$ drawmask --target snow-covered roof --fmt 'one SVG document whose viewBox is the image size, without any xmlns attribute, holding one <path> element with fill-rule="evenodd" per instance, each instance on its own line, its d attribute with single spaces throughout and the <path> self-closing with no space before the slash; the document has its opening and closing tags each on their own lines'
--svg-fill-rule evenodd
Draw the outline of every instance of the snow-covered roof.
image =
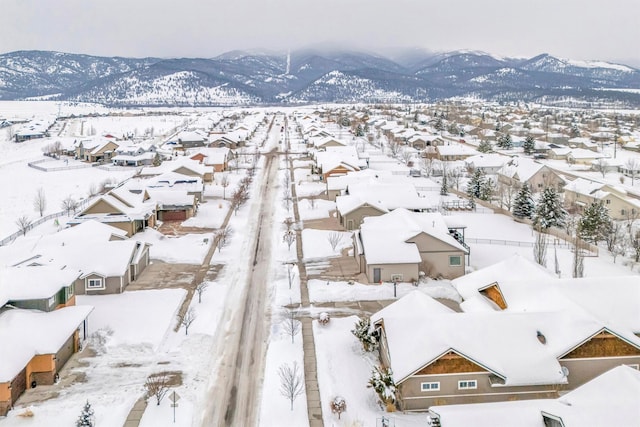
<svg viewBox="0 0 640 427">
<path fill-rule="evenodd" d="M 159 175 L 166 172 L 172 172 L 178 169 L 183 168 L 190 170 L 196 174 L 203 176 L 205 173 L 210 172 L 210 168 L 200 163 L 185 156 L 178 156 L 174 160 L 164 161 L 160 166 L 150 166 L 142 168 L 140 172 L 140 176 L 152 176 Z"/>
<path fill-rule="evenodd" d="M 186 190 L 177 189 L 163 189 L 153 188 L 148 190 L 151 199 L 157 203 L 161 209 L 168 205 L 175 206 L 195 206 L 195 195 L 189 195 Z"/>
<path fill-rule="evenodd" d="M 542 413 L 561 418 L 565 427 L 591 427 L 628 425 L 629 421 L 638 419 L 638 397 L 640 393 L 640 371 L 621 364 L 590 381 L 556 399 L 537 399 L 516 401 L 438 406 L 431 406 L 429 411 L 438 415 L 442 425 L 449 427 L 466 427 L 472 425 L 478 427 L 512 427 L 516 419 L 518 427 L 543 427 Z"/>
<path fill-rule="evenodd" d="M 500 262 L 465 275 L 452 280 L 452 284 L 465 300 L 471 298 L 478 296 L 478 290 L 483 288 L 496 282 L 499 284 L 503 281 L 508 280 L 518 280 L 526 277 L 533 280 L 547 281 L 556 279 L 555 275 L 550 271 L 538 264 L 518 254 L 515 254 L 510 257 Z"/>
<path fill-rule="evenodd" d="M 439 204 L 439 198 L 433 199 L 420 197 L 415 188 L 411 185 L 411 181 L 396 183 L 387 183 L 377 180 L 374 182 L 357 182 L 348 186 L 347 190 L 350 196 L 357 196 L 362 200 L 369 202 L 378 206 L 383 206 L 387 210 L 393 210 L 399 208 L 404 208 L 412 210 L 421 210 L 432 209 Z"/>
<path fill-rule="evenodd" d="M 3 344 L 0 351 L 0 382 L 10 382 L 23 369 L 36 354 L 56 354 L 66 341 L 93 310 L 93 306 L 72 306 L 49 312 L 42 312 L 34 310 L 11 309 L 0 312 L 0 340 Z"/>
<path fill-rule="evenodd" d="M 590 150 L 579 148 L 574 148 L 567 155 L 575 159 L 597 159 L 606 157 L 602 154 Z"/>
<path fill-rule="evenodd" d="M 516 176 L 519 178 L 520 182 L 526 182 L 541 169 L 546 166 L 545 165 L 523 157 L 516 157 L 518 158 L 513 158 L 498 171 L 499 174 L 512 178 Z"/>
<path fill-rule="evenodd" d="M 503 166 L 509 159 L 505 156 L 493 153 L 488 154 L 481 154 L 472 156 L 465 159 L 465 163 L 475 168 L 498 168 Z"/>
<path fill-rule="evenodd" d="M 436 147 L 436 148 L 440 155 L 447 156 L 457 155 L 468 156 L 472 156 L 478 154 L 478 151 L 474 149 L 464 145 L 460 144 L 452 144 L 448 145 L 441 145 Z"/>
<path fill-rule="evenodd" d="M 69 268 L 61 269 L 56 266 L 34 266 L 28 267 L 16 267 L 0 268 L 0 306 L 9 301 L 17 301 L 49 298 L 57 293 L 61 288 L 69 286 L 81 275 L 80 271 Z"/>
<path fill-rule="evenodd" d="M 546 414 L 561 418 L 565 427 L 604 426 L 617 426 L 630 425 L 640 420 L 639 400 L 640 394 L 640 371 L 621 364 L 583 385 L 552 401 L 541 402 L 541 410 Z"/>
<path fill-rule="evenodd" d="M 427 234 L 457 249 L 466 253 L 466 249 L 448 233 L 448 228 L 440 213 L 422 213 L 412 212 L 399 208 L 389 213 L 375 217 L 366 217 L 361 227 L 361 239 L 368 264 L 396 264 L 419 263 L 421 259 L 420 253 L 415 243 L 407 243 L 408 240 L 421 233 Z"/>
<path fill-rule="evenodd" d="M 566 383 L 566 378 L 559 363 L 558 358 L 573 347 L 602 330 L 603 324 L 592 317 L 558 312 L 544 313 L 438 313 L 416 310 L 411 313 L 406 311 L 395 316 L 389 314 L 383 318 L 394 379 L 398 384 L 423 367 L 434 362 L 449 352 L 455 352 L 501 378 L 506 386 Z M 632 336 L 627 338 L 640 347 L 640 338 Z M 538 337 L 539 332 L 545 336 L 546 340 L 543 344 Z"/>
<path fill-rule="evenodd" d="M 388 212 L 383 203 L 381 203 L 377 200 L 366 200 L 359 196 L 355 195 L 346 195 L 342 196 L 336 196 L 336 206 L 337 210 L 341 215 L 345 215 L 364 205 L 368 205 L 384 213 Z"/>
</svg>

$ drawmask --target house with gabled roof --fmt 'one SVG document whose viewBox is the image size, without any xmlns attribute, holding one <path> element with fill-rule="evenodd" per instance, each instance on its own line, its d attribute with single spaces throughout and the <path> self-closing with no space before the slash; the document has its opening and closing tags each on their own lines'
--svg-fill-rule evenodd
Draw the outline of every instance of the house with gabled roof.
<svg viewBox="0 0 640 427">
<path fill-rule="evenodd" d="M 80 272 L 73 284 L 73 288 L 65 289 L 67 301 L 73 294 L 107 294 L 123 292 L 130 283 L 138 278 L 150 262 L 150 243 L 126 238 L 126 233 L 117 228 L 87 220 L 73 227 L 64 229 L 58 232 L 33 239 L 26 238 L 11 245 L 11 252 L 2 253 L 4 265 L 17 267 L 32 268 L 44 266 L 52 266 L 59 269 Z M 55 301 L 57 305 L 69 303 L 60 298 Z M 39 270 L 30 270 L 35 273 Z"/>
<path fill-rule="evenodd" d="M 72 219 L 68 223 L 73 226 L 88 220 L 95 220 L 123 230 L 127 233 L 127 236 L 131 236 L 147 227 L 153 227 L 156 222 L 156 206 L 146 192 L 134 193 L 123 187 L 119 187 L 100 197 L 94 201 Z"/>
<path fill-rule="evenodd" d="M 112 157 L 114 157 L 118 146 L 115 142 L 108 140 L 99 141 L 93 140 L 83 140 L 78 145 L 76 151 L 76 157 L 87 162 L 94 163 L 96 162 L 101 163 L 110 163 Z"/>
<path fill-rule="evenodd" d="M 580 213 L 588 206 L 597 201 L 601 201 L 608 210 L 611 218 L 617 220 L 623 220 L 640 214 L 640 199 L 632 196 L 623 187 L 580 178 L 570 182 L 565 186 L 565 192 L 564 203 L 568 210 Z"/>
<path fill-rule="evenodd" d="M 82 275 L 81 271 L 70 268 L 62 268 L 58 266 L 47 265 L 43 266 L 32 266 L 0 268 L 0 307 L 5 304 L 9 304 L 14 307 L 24 309 L 32 309 L 47 312 L 69 306 L 75 305 L 75 291 L 74 287 L 76 280 Z"/>
<path fill-rule="evenodd" d="M 0 354 L 0 416 L 4 416 L 28 387 L 32 388 L 38 385 L 52 385 L 56 380 L 59 372 L 74 353 L 80 349 L 84 341 L 88 338 L 87 319 L 94 307 L 88 306 L 72 306 L 49 312 L 6 307 L 0 307 L 0 340 L 2 347 Z"/>
<path fill-rule="evenodd" d="M 608 371 L 579 387 L 555 399 L 548 399 L 483 403 L 471 405 L 436 405 L 429 408 L 429 425 L 440 425 L 450 427 L 467 427 L 472 423 L 479 427 L 511 427 L 517 424 L 520 427 L 583 427 L 622 426 L 638 418 L 638 396 L 640 396 L 640 372 L 632 367 L 621 365 Z"/>
<path fill-rule="evenodd" d="M 232 154 L 228 147 L 207 147 L 196 150 L 198 152 L 192 152 L 189 159 L 195 160 L 204 165 L 213 168 L 213 172 L 222 172 L 228 170 L 228 163 Z M 208 183 L 213 179 L 207 179 L 206 174 L 204 178 Z"/>
<path fill-rule="evenodd" d="M 361 272 L 365 273 L 371 283 L 400 281 L 405 282 L 417 281 L 422 273 L 429 277 L 457 278 L 465 273 L 466 257 L 469 253 L 468 247 L 450 234 L 448 226 L 440 213 L 425 213 L 411 212 L 401 207 L 383 215 L 374 217 L 366 217 L 360 227 L 360 232 L 356 234 L 356 260 L 360 266 Z"/>
<path fill-rule="evenodd" d="M 377 179 L 350 184 L 343 195 L 336 197 L 336 204 L 337 216 L 340 224 L 348 230 L 357 229 L 366 217 L 373 216 L 378 216 L 398 208 L 403 208 L 413 212 L 435 211 L 439 203 L 439 198 L 431 198 L 421 197 L 413 186 L 409 178 L 403 177 L 407 182 L 391 182 L 387 183 Z"/>
<path fill-rule="evenodd" d="M 566 180 L 547 166 L 533 160 L 521 157 L 515 157 L 510 160 L 501 168 L 497 172 L 498 182 L 507 185 L 511 185 L 519 188 L 526 183 L 530 186 L 532 192 L 539 192 L 548 187 L 554 187 L 560 192 L 565 185 Z"/>
<path fill-rule="evenodd" d="M 609 369 L 621 364 L 637 364 L 640 360 L 640 339 L 624 327 L 609 324 L 580 309 L 520 312 L 504 311 L 452 313 L 441 310 L 396 310 L 392 307 L 399 301 L 372 315 L 371 321 L 384 343 L 380 342 L 382 364 L 392 370 L 395 383 L 398 389 L 397 398 L 402 410 L 425 410 L 434 405 L 489 402 L 526 399 L 556 398 L 559 390 L 570 390 L 583 384 Z"/>
</svg>

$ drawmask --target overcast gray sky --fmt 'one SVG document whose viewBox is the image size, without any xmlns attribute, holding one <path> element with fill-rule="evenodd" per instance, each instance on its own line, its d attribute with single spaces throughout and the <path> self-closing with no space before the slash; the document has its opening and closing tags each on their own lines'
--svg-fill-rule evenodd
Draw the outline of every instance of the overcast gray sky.
<svg viewBox="0 0 640 427">
<path fill-rule="evenodd" d="M 52 50 L 110 56 L 211 57 L 229 50 L 250 48 L 293 49 L 319 43 L 328 43 L 376 50 L 392 47 L 420 47 L 435 51 L 462 49 L 482 50 L 505 56 L 531 56 L 545 52 L 558 56 L 579 59 L 623 60 L 640 66 L 640 0 L 275 0 L 1 0 L 0 53 L 25 49 Z"/>
</svg>

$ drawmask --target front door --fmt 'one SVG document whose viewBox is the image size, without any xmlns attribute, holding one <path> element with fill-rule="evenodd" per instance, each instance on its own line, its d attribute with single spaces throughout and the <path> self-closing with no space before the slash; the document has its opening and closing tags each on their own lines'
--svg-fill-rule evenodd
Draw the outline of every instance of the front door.
<svg viewBox="0 0 640 427">
<path fill-rule="evenodd" d="M 379 268 L 374 268 L 373 271 L 373 282 L 376 283 L 380 283 L 381 281 L 381 269 Z"/>
</svg>

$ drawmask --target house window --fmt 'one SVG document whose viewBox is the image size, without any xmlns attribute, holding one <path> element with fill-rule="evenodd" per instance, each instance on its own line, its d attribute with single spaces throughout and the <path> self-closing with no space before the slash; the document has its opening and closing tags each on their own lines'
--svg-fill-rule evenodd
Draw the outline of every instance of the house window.
<svg viewBox="0 0 640 427">
<path fill-rule="evenodd" d="M 51 297 L 48 300 L 48 306 L 50 307 L 54 305 L 55 303 L 55 299 L 56 301 L 55 295 Z"/>
<path fill-rule="evenodd" d="M 428 391 L 439 391 L 440 389 L 440 382 L 425 382 L 421 383 L 421 391 L 425 392 Z"/>
<path fill-rule="evenodd" d="M 538 188 L 542 188 L 543 187 L 543 183 L 538 183 L 537 186 Z"/>
<path fill-rule="evenodd" d="M 74 293 L 74 284 L 73 284 L 67 287 L 67 297 L 70 298 Z"/>
<path fill-rule="evenodd" d="M 461 390 L 476 389 L 477 387 L 477 381 L 475 380 L 460 380 L 462 381 L 458 381 L 458 389 Z"/>
<path fill-rule="evenodd" d="M 102 279 L 89 279 L 87 283 L 87 289 L 100 289 L 104 288 Z"/>
<path fill-rule="evenodd" d="M 461 256 L 449 256 L 449 266 L 460 266 L 462 265 L 462 261 Z"/>
<path fill-rule="evenodd" d="M 611 202 L 611 200 L 610 199 L 606 199 L 606 203 L 608 206 Z"/>
<path fill-rule="evenodd" d="M 621 209 L 621 215 L 626 215 L 626 210 L 625 209 Z"/>
</svg>

